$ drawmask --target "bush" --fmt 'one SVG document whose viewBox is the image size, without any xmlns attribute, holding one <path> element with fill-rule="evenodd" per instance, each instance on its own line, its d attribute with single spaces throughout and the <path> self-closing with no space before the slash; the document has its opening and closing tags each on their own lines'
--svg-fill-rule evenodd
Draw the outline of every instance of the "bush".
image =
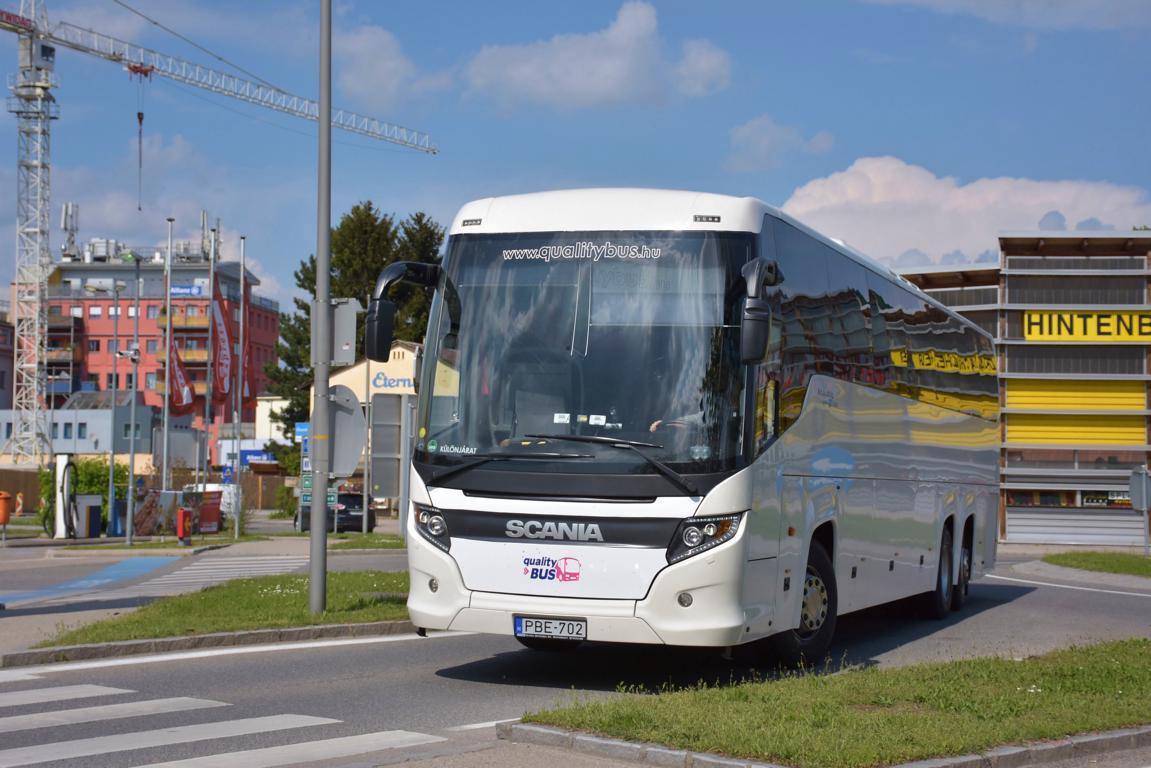
<svg viewBox="0 0 1151 768">
<path fill-rule="evenodd" d="M 275 512 L 271 515 L 272 519 L 294 519 L 299 504 L 293 487 L 283 486 L 277 490 L 275 500 Z"/>
</svg>

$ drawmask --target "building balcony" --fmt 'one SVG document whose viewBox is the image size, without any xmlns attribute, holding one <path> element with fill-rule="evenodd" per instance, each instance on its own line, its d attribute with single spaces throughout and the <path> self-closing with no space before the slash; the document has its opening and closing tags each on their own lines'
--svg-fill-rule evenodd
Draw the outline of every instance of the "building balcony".
<svg viewBox="0 0 1151 768">
<path fill-rule="evenodd" d="M 75 350 L 68 348 L 50 348 L 46 350 L 45 358 L 46 362 L 53 363 L 69 363 L 74 361 L 75 357 Z"/>
<path fill-rule="evenodd" d="M 209 325 L 209 317 L 206 315 L 200 315 L 190 316 L 183 314 L 173 314 L 171 320 L 173 329 L 200 329 L 207 330 Z M 166 325 L 166 318 L 164 313 L 160 312 L 157 321 L 161 326 Z"/>
<path fill-rule="evenodd" d="M 181 359 L 186 362 L 192 362 L 205 363 L 208 361 L 209 353 L 209 349 L 186 349 L 179 352 Z"/>
<path fill-rule="evenodd" d="M 208 383 L 205 381 L 196 381 L 191 383 L 192 388 L 195 395 L 200 396 L 206 395 L 208 390 Z M 166 392 L 166 387 L 164 381 L 158 380 L 154 391 L 158 394 L 163 396 Z"/>
</svg>

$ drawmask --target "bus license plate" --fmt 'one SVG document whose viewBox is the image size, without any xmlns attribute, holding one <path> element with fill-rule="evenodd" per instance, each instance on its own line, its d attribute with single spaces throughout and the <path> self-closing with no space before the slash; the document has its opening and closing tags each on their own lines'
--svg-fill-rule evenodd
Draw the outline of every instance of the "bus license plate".
<svg viewBox="0 0 1151 768">
<path fill-rule="evenodd" d="M 585 619 L 569 619 L 538 617 L 516 616 L 514 620 L 514 632 L 517 637 L 547 638 L 558 639 L 585 640 L 587 636 L 587 623 Z"/>
</svg>

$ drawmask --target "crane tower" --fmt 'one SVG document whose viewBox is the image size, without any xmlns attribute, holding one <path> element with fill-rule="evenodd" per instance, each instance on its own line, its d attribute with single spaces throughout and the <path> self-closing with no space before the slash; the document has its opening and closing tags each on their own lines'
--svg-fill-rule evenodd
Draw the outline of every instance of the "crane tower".
<svg viewBox="0 0 1151 768">
<path fill-rule="evenodd" d="M 51 89 L 56 86 L 54 68 L 56 49 L 64 47 L 123 65 L 135 72 L 144 72 L 305 119 L 316 120 L 320 109 L 315 101 L 287 93 L 275 87 L 195 64 L 63 21 L 49 27 L 44 0 L 21 0 L 19 15 L 0 9 L 0 29 L 18 34 L 19 70 L 9 81 L 8 110 L 16 115 L 18 136 L 16 290 L 14 305 L 15 351 L 12 436 L 4 452 L 10 454 L 15 462 L 42 462 L 49 445 L 44 406 L 46 391 L 47 281 L 53 265 L 49 247 L 50 169 L 50 125 L 60 114 Z M 426 134 L 345 110 L 332 110 L 333 127 L 434 155 L 437 151 Z"/>
</svg>

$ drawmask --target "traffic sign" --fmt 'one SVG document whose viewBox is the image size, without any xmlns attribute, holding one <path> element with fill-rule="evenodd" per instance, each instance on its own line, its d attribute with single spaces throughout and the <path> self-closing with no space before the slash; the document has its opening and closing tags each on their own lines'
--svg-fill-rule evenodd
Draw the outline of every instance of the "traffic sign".
<svg viewBox="0 0 1151 768">
<path fill-rule="evenodd" d="M 310 422 L 296 422 L 294 434 L 297 440 L 307 437 L 310 433 Z"/>
<path fill-rule="evenodd" d="M 313 481 L 313 476 L 309 474 L 302 476 L 302 487 L 306 489 L 311 489 Z"/>
<path fill-rule="evenodd" d="M 301 461 L 301 471 L 304 473 L 309 473 L 312 471 L 311 466 L 311 460 L 309 456 L 304 456 Z"/>
<path fill-rule="evenodd" d="M 301 494 L 301 503 L 306 506 L 311 504 L 312 500 L 312 495 L 309 491 Z"/>
<path fill-rule="evenodd" d="M 304 436 L 306 437 L 301 438 L 301 448 L 302 454 L 306 455 L 310 455 L 310 437 Z"/>
<path fill-rule="evenodd" d="M 330 474 L 336 477 L 349 477 L 354 473 L 364 451 L 367 420 L 358 398 L 348 386 L 337 385 L 330 388 L 331 407 Z"/>
<path fill-rule="evenodd" d="M 337 492 L 329 492 L 327 495 L 327 505 L 333 505 L 337 503 Z"/>
</svg>

